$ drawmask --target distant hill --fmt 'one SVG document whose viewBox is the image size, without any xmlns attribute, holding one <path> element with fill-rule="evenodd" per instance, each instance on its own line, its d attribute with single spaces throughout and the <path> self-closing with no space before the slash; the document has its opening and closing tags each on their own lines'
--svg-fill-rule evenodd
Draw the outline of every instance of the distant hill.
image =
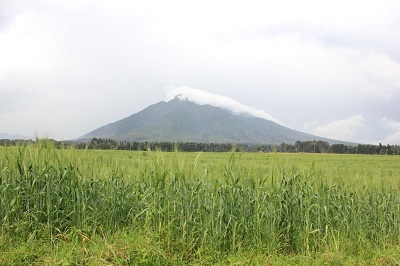
<svg viewBox="0 0 400 266">
<path fill-rule="evenodd" d="M 118 121 L 106 125 L 96 129 L 78 138 L 77 140 L 86 141 L 95 138 L 109 138 L 121 141 L 147 141 L 152 142 L 156 141 L 218 143 L 257 144 L 279 144 L 283 142 L 293 144 L 297 141 L 308 141 L 317 140 L 326 141 L 332 144 L 341 144 L 351 145 L 355 143 L 352 143 L 329 139 L 315 136 L 290 129 L 268 120 L 247 115 L 240 115 L 234 114 L 230 111 L 208 105 L 201 105 L 185 100 L 181 100 L 177 97 L 167 103 L 163 101 L 150 106 L 139 112 Z"/>
<path fill-rule="evenodd" d="M 18 134 L 14 134 L 0 133 L 0 139 L 8 139 L 12 140 L 19 139 L 27 140 L 30 139 L 34 140 L 35 139 L 34 137 Z"/>
</svg>

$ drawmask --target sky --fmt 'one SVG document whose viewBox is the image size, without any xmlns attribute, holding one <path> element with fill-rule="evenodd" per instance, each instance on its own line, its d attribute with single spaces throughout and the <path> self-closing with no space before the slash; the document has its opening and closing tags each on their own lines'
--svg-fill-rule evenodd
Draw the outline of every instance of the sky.
<svg viewBox="0 0 400 266">
<path fill-rule="evenodd" d="M 230 109 L 234 112 L 245 112 L 277 122 L 290 128 L 324 137 L 360 143 L 400 144 L 400 12 L 400 1 L 319 0 L 247 1 L 204 1 L 58 0 L 0 0 L 0 133 L 46 136 L 61 140 L 77 138 L 101 126 L 126 117 L 160 101 L 168 101 L 178 94 L 185 98 L 201 104 L 210 104 Z"/>
</svg>

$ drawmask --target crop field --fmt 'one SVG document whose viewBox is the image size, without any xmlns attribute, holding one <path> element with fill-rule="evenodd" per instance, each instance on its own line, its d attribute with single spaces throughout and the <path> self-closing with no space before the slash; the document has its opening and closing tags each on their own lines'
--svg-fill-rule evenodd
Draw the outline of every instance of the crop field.
<svg viewBox="0 0 400 266">
<path fill-rule="evenodd" d="M 149 151 L 143 152 L 64 149 L 55 149 L 50 142 L 40 141 L 34 145 L 15 147 L 0 147 L 0 265 L 388 265 L 400 265 L 400 156 L 257 153 L 194 153 Z"/>
</svg>

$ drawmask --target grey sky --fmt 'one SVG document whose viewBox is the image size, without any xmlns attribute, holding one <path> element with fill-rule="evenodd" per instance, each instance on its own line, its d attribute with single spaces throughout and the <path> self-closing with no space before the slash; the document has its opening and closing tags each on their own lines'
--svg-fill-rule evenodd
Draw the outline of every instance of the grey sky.
<svg viewBox="0 0 400 266">
<path fill-rule="evenodd" d="M 183 91 L 191 98 L 206 96 L 210 103 L 227 100 L 238 102 L 247 108 L 270 116 L 291 128 L 326 137 L 366 143 L 400 144 L 400 16 L 400 1 L 394 1 L 198 1 L 146 1 L 0 0 L 0 133 L 32 135 L 36 133 L 60 139 L 76 138 L 98 127 L 133 114 L 156 102 L 169 99 L 174 91 Z"/>
</svg>

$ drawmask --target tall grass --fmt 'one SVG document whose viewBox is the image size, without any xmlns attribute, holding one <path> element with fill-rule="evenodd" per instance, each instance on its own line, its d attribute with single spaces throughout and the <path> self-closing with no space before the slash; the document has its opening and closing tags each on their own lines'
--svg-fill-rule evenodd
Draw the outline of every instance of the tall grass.
<svg viewBox="0 0 400 266">
<path fill-rule="evenodd" d="M 301 175 L 294 166 L 279 165 L 278 177 L 276 171 L 260 172 L 244 167 L 235 161 L 240 154 L 231 153 L 220 170 L 199 168 L 200 154 L 190 163 L 174 154 L 167 158 L 160 152 L 142 154 L 152 158 L 145 161 L 135 176 L 128 176 L 124 165 L 120 165 L 111 157 L 103 158 L 86 156 L 82 151 L 66 150 L 56 150 L 49 142 L 41 141 L 36 145 L 7 150 L 0 159 L 0 206 L 1 234 L 12 236 L 17 242 L 29 239 L 42 239 L 53 242 L 57 241 L 58 236 L 75 229 L 88 234 L 112 233 L 121 230 L 132 230 L 151 237 L 160 247 L 163 255 L 183 261 L 199 260 L 206 254 L 212 254 L 217 259 L 233 253 L 255 251 L 269 253 L 294 254 L 308 255 L 323 251 L 341 251 L 348 254 L 356 254 L 365 246 L 397 245 L 400 241 L 400 201 L 397 189 L 383 186 L 371 189 L 365 186 L 351 186 L 334 182 L 327 182 L 312 169 Z"/>
</svg>

